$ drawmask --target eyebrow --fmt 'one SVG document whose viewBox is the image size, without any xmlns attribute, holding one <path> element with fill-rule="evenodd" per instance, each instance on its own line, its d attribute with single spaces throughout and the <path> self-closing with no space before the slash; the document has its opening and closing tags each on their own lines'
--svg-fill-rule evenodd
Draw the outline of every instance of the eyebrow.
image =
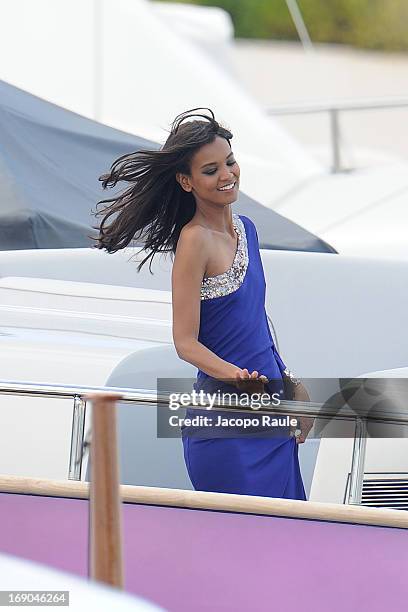
<svg viewBox="0 0 408 612">
<path fill-rule="evenodd" d="M 216 162 L 211 162 L 207 163 L 200 167 L 203 168 L 207 166 L 214 165 L 215 165 L 218 163 Z M 230 158 L 233 154 L 232 150 L 231 152 L 226 158 L 226 159 Z"/>
</svg>

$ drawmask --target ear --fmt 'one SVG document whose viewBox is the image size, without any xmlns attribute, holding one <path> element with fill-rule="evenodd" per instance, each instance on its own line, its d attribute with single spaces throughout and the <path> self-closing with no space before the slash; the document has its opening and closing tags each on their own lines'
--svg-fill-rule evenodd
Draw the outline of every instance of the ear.
<svg viewBox="0 0 408 612">
<path fill-rule="evenodd" d="M 183 189 L 187 192 L 191 192 L 192 190 L 188 177 L 185 175 L 180 173 L 176 173 L 176 179 L 177 181 Z"/>
</svg>

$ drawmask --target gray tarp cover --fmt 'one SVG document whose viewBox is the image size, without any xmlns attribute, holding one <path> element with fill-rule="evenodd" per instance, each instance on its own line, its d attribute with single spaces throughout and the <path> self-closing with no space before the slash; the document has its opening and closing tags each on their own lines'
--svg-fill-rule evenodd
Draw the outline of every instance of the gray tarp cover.
<svg viewBox="0 0 408 612">
<path fill-rule="evenodd" d="M 130 135 L 82 117 L 0 81 L 0 250 L 43 248 L 87 247 L 93 244 L 89 237 L 96 222 L 92 213 L 98 200 L 108 195 L 101 188 L 98 177 L 109 168 L 114 159 L 124 154 L 144 148 L 157 149 L 159 145 L 139 137 Z M 251 218 L 257 227 L 262 248 L 306 251 L 335 252 L 329 245 L 294 223 L 241 193 L 238 202 L 234 204 L 234 210 Z"/>
</svg>

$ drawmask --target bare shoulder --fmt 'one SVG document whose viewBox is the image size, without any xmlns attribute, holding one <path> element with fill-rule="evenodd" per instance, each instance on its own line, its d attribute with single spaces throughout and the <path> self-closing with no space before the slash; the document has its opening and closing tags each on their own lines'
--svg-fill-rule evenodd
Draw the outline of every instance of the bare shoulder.
<svg viewBox="0 0 408 612">
<path fill-rule="evenodd" d="M 201 260 L 206 259 L 209 248 L 209 243 L 211 239 L 211 234 L 208 229 L 193 220 L 192 220 L 182 228 L 178 241 L 176 254 L 190 255 L 198 258 Z"/>
<path fill-rule="evenodd" d="M 203 244 L 208 240 L 209 236 L 209 230 L 202 225 L 191 219 L 181 230 L 179 240 L 183 240 L 186 242 L 192 242 L 196 240 L 200 241 Z"/>
</svg>

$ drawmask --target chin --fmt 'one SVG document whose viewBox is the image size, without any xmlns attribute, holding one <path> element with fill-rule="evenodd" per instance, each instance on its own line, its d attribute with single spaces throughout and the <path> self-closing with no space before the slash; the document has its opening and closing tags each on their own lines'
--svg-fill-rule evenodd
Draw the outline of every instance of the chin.
<svg viewBox="0 0 408 612">
<path fill-rule="evenodd" d="M 224 197 L 224 201 L 226 201 L 229 203 L 231 203 L 237 200 L 238 198 L 239 192 L 239 188 L 236 188 L 233 193 L 229 194 L 227 198 L 227 196 L 222 196 Z"/>
</svg>

